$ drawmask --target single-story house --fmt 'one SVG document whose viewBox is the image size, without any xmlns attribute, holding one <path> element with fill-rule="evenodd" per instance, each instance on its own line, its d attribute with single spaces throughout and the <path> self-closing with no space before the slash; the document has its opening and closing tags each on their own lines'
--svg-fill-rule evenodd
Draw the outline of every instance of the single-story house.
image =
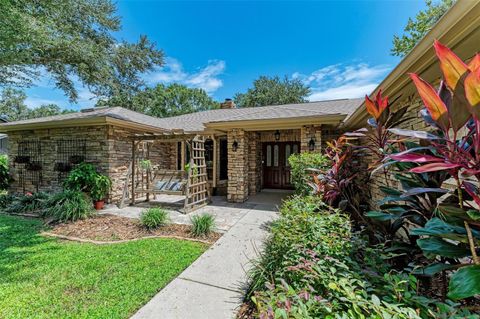
<svg viewBox="0 0 480 319">
<path fill-rule="evenodd" d="M 190 156 L 186 144 L 192 136 L 201 135 L 205 140 L 206 174 L 210 192 L 214 194 L 226 195 L 230 202 L 242 202 L 263 188 L 291 188 L 287 157 L 294 152 L 321 151 L 326 141 L 336 137 L 343 132 L 365 126 L 368 115 L 363 104 L 363 99 L 343 99 L 339 100 L 250 108 L 236 108 L 231 100 L 226 100 L 219 109 L 166 118 L 155 118 L 118 107 L 88 109 L 78 113 L 0 124 L 0 132 L 9 135 L 9 152 L 14 180 L 10 191 L 18 192 L 59 189 L 71 165 L 81 160 L 95 163 L 101 171 L 111 177 L 114 186 L 109 197 L 110 201 L 119 201 L 125 193 L 132 158 L 142 158 L 146 152 L 153 164 L 166 169 L 182 171 Z M 435 39 L 448 46 L 464 60 L 470 60 L 480 49 L 480 1 L 465 1 L 459 0 L 452 7 L 417 45 L 386 77 L 372 94 L 376 94 L 380 88 L 392 100 L 400 96 L 397 106 L 409 105 L 409 115 L 414 115 L 413 119 L 403 124 L 403 129 L 425 129 L 422 119 L 416 115 L 423 106 L 407 73 L 413 72 L 430 82 L 438 82 L 442 75 L 432 46 Z M 379 188 L 384 180 L 374 178 L 371 184 L 372 202 L 383 197 Z M 135 140 L 156 140 L 147 150 L 143 149 L 135 153 Z M 397 183 L 392 177 L 391 183 Z"/>
<path fill-rule="evenodd" d="M 248 108 L 236 108 L 232 100 L 227 100 L 217 109 L 166 118 L 156 118 L 119 107 L 93 108 L 74 113 L 0 124 L 0 131 L 9 134 L 9 152 L 14 181 L 11 186 L 11 192 L 42 191 L 53 191 L 61 188 L 62 182 L 71 168 L 80 161 L 92 162 L 113 180 L 113 188 L 109 198 L 113 203 L 121 199 L 128 179 L 134 140 L 151 141 L 148 151 L 148 158 L 157 169 L 182 171 L 189 160 L 189 149 L 186 145 L 187 141 L 197 134 L 204 137 L 206 169 L 210 193 L 224 195 L 232 202 L 242 202 L 263 188 L 291 188 L 289 165 L 287 159 L 290 154 L 309 151 L 321 151 L 324 141 L 338 135 L 338 127 L 362 104 L 362 99 L 345 99 L 339 100 Z M 142 157 L 146 150 L 136 148 L 136 156 Z"/>
</svg>

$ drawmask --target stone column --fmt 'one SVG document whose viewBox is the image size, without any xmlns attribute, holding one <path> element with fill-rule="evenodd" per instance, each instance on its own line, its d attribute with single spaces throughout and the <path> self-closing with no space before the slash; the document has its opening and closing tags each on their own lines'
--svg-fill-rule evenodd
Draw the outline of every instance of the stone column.
<svg viewBox="0 0 480 319">
<path fill-rule="evenodd" d="M 300 131 L 300 137 L 301 141 L 300 146 L 301 152 L 306 152 L 310 151 L 309 147 L 309 143 L 312 137 L 314 137 L 313 138 L 315 142 L 315 146 L 314 151 L 317 152 L 321 152 L 322 137 L 321 126 L 318 126 L 309 125 L 305 126 L 302 126 Z"/>
<path fill-rule="evenodd" d="M 248 140 L 246 132 L 241 129 L 233 129 L 227 133 L 228 151 L 228 177 L 227 200 L 230 202 L 243 202 L 248 199 L 248 184 L 249 179 L 248 170 Z M 237 145 L 234 151 L 234 141 Z"/>
</svg>

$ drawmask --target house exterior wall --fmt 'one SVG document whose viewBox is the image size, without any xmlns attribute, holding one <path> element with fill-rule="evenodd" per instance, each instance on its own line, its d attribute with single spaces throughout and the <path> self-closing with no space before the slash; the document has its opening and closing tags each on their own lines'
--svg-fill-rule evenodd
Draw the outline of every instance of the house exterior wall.
<svg viewBox="0 0 480 319">
<path fill-rule="evenodd" d="M 109 146 L 107 142 L 107 132 L 105 126 L 91 126 L 87 127 L 79 127 L 48 129 L 43 129 L 11 132 L 8 134 L 9 138 L 9 146 L 8 150 L 10 170 L 13 180 L 8 190 L 13 193 L 18 193 L 42 191 L 53 192 L 62 190 L 62 183 L 66 174 L 54 170 L 55 164 L 58 160 L 57 153 L 57 141 L 61 140 L 72 139 L 85 140 L 86 150 L 86 161 L 90 162 L 96 165 L 101 173 L 108 174 L 109 166 L 108 160 Z M 19 153 L 19 143 L 22 142 L 38 142 L 41 148 L 40 154 L 38 154 L 38 161 L 41 166 L 41 170 L 37 172 L 27 170 L 26 164 L 21 164 L 15 163 L 14 159 Z"/>
<path fill-rule="evenodd" d="M 132 143 L 128 136 L 139 132 L 110 125 L 108 126 L 90 126 L 50 129 L 43 129 L 13 132 L 9 132 L 9 146 L 8 155 L 12 159 L 9 164 L 13 181 L 8 189 L 12 193 L 37 192 L 37 191 L 54 192 L 61 191 L 63 181 L 68 173 L 60 173 L 55 170 L 55 164 L 58 160 L 58 140 L 85 140 L 86 151 L 85 156 L 85 161 L 94 164 L 99 172 L 110 177 L 112 181 L 112 189 L 108 197 L 109 202 L 117 202 L 122 195 L 132 154 Z M 18 155 L 19 143 L 23 141 L 35 141 L 41 144 L 41 153 L 38 157 L 42 168 L 38 173 L 27 170 L 25 164 L 14 163 L 14 158 Z M 164 143 L 156 142 L 151 146 L 150 157 L 152 164 L 167 169 L 175 169 L 176 161 L 176 147 L 174 143 Z"/>
<path fill-rule="evenodd" d="M 300 148 L 301 152 L 309 151 L 308 143 L 313 136 L 315 140 L 315 151 L 320 151 L 322 148 L 322 126 L 303 126 L 297 129 L 279 130 L 280 136 L 277 141 L 275 137 L 275 130 L 269 131 L 245 131 L 241 129 L 233 129 L 227 132 L 228 144 L 228 176 L 227 199 L 231 202 L 242 202 L 248 199 L 248 197 L 257 193 L 261 190 L 263 182 L 263 173 L 262 166 L 263 154 L 262 143 L 269 142 L 300 142 Z M 235 140 L 238 144 L 237 150 L 233 151 L 232 145 Z"/>
<path fill-rule="evenodd" d="M 428 130 L 427 126 L 418 113 L 423 108 L 423 104 L 419 97 L 416 99 L 405 99 L 402 101 L 397 102 L 397 106 L 394 110 L 399 108 L 408 106 L 409 109 L 405 117 L 412 117 L 412 119 L 408 120 L 398 127 L 402 129 L 417 130 Z M 373 175 L 370 180 L 370 195 L 371 193 L 370 204 L 373 207 L 377 207 L 378 202 L 385 197 L 379 187 L 386 186 L 398 189 L 402 188 L 400 184 L 395 178 L 392 171 L 387 171 L 386 177 L 383 173 L 378 173 Z M 368 154 L 362 157 L 362 164 L 366 166 L 370 164 L 375 160 Z"/>
<path fill-rule="evenodd" d="M 108 175 L 112 180 L 112 190 L 109 199 L 113 202 L 117 202 L 121 199 L 125 185 L 129 166 L 132 158 L 132 141 L 128 137 L 139 132 L 132 130 L 123 128 L 116 126 L 108 126 L 107 130 L 108 158 Z M 176 143 L 161 142 L 158 141 L 150 143 L 149 158 L 153 166 L 165 169 L 169 169 L 176 170 L 176 159 L 177 161 Z M 143 159 L 143 154 L 140 152 L 136 152 L 137 158 Z"/>
</svg>

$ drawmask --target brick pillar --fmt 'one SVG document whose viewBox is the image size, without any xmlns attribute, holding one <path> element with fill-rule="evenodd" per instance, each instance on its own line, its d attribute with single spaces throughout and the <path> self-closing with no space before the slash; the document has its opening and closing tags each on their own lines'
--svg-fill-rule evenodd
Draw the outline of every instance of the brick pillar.
<svg viewBox="0 0 480 319">
<path fill-rule="evenodd" d="M 228 149 L 228 177 L 227 200 L 230 202 L 243 202 L 248 199 L 249 178 L 248 169 L 248 140 L 246 132 L 241 129 L 233 129 L 227 133 Z M 237 145 L 237 149 L 233 151 L 233 144 L 236 140 Z"/>
<path fill-rule="evenodd" d="M 308 152 L 309 150 L 309 143 L 312 137 L 313 137 L 315 142 L 315 146 L 314 151 L 317 152 L 321 152 L 322 137 L 321 126 L 318 126 L 308 125 L 306 126 L 302 126 L 300 132 L 300 140 L 301 138 L 300 148 L 301 152 Z"/>
</svg>

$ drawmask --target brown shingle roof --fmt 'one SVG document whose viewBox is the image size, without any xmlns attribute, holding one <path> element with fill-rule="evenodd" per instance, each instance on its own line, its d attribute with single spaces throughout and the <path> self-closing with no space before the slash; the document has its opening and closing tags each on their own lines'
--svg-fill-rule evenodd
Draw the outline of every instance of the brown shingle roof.
<svg viewBox="0 0 480 319">
<path fill-rule="evenodd" d="M 282 118 L 315 117 L 324 115 L 341 114 L 348 116 L 354 112 L 361 104 L 364 99 L 344 99 L 337 100 L 292 104 L 279 105 L 249 108 L 219 109 L 193 113 L 167 118 L 159 119 L 159 124 L 168 129 L 178 128 L 187 131 L 201 131 L 205 129 L 204 124 L 214 122 L 227 122 L 249 120 L 258 120 Z"/>
<path fill-rule="evenodd" d="M 181 129 L 188 132 L 197 132 L 205 130 L 204 124 L 211 122 L 227 122 L 249 120 L 278 119 L 306 117 L 319 117 L 323 115 L 330 115 L 335 114 L 348 116 L 355 111 L 362 102 L 362 99 L 345 99 L 343 100 L 337 100 L 269 106 L 250 108 L 218 109 L 199 112 L 166 118 L 158 118 L 146 115 L 120 107 L 95 108 L 81 112 L 73 113 L 19 121 L 0 124 L 0 128 L 5 126 L 5 128 L 19 125 L 26 126 L 29 124 L 37 124 L 53 122 L 93 118 L 98 117 L 109 117 L 126 121 L 168 130 L 175 129 Z"/>
</svg>

